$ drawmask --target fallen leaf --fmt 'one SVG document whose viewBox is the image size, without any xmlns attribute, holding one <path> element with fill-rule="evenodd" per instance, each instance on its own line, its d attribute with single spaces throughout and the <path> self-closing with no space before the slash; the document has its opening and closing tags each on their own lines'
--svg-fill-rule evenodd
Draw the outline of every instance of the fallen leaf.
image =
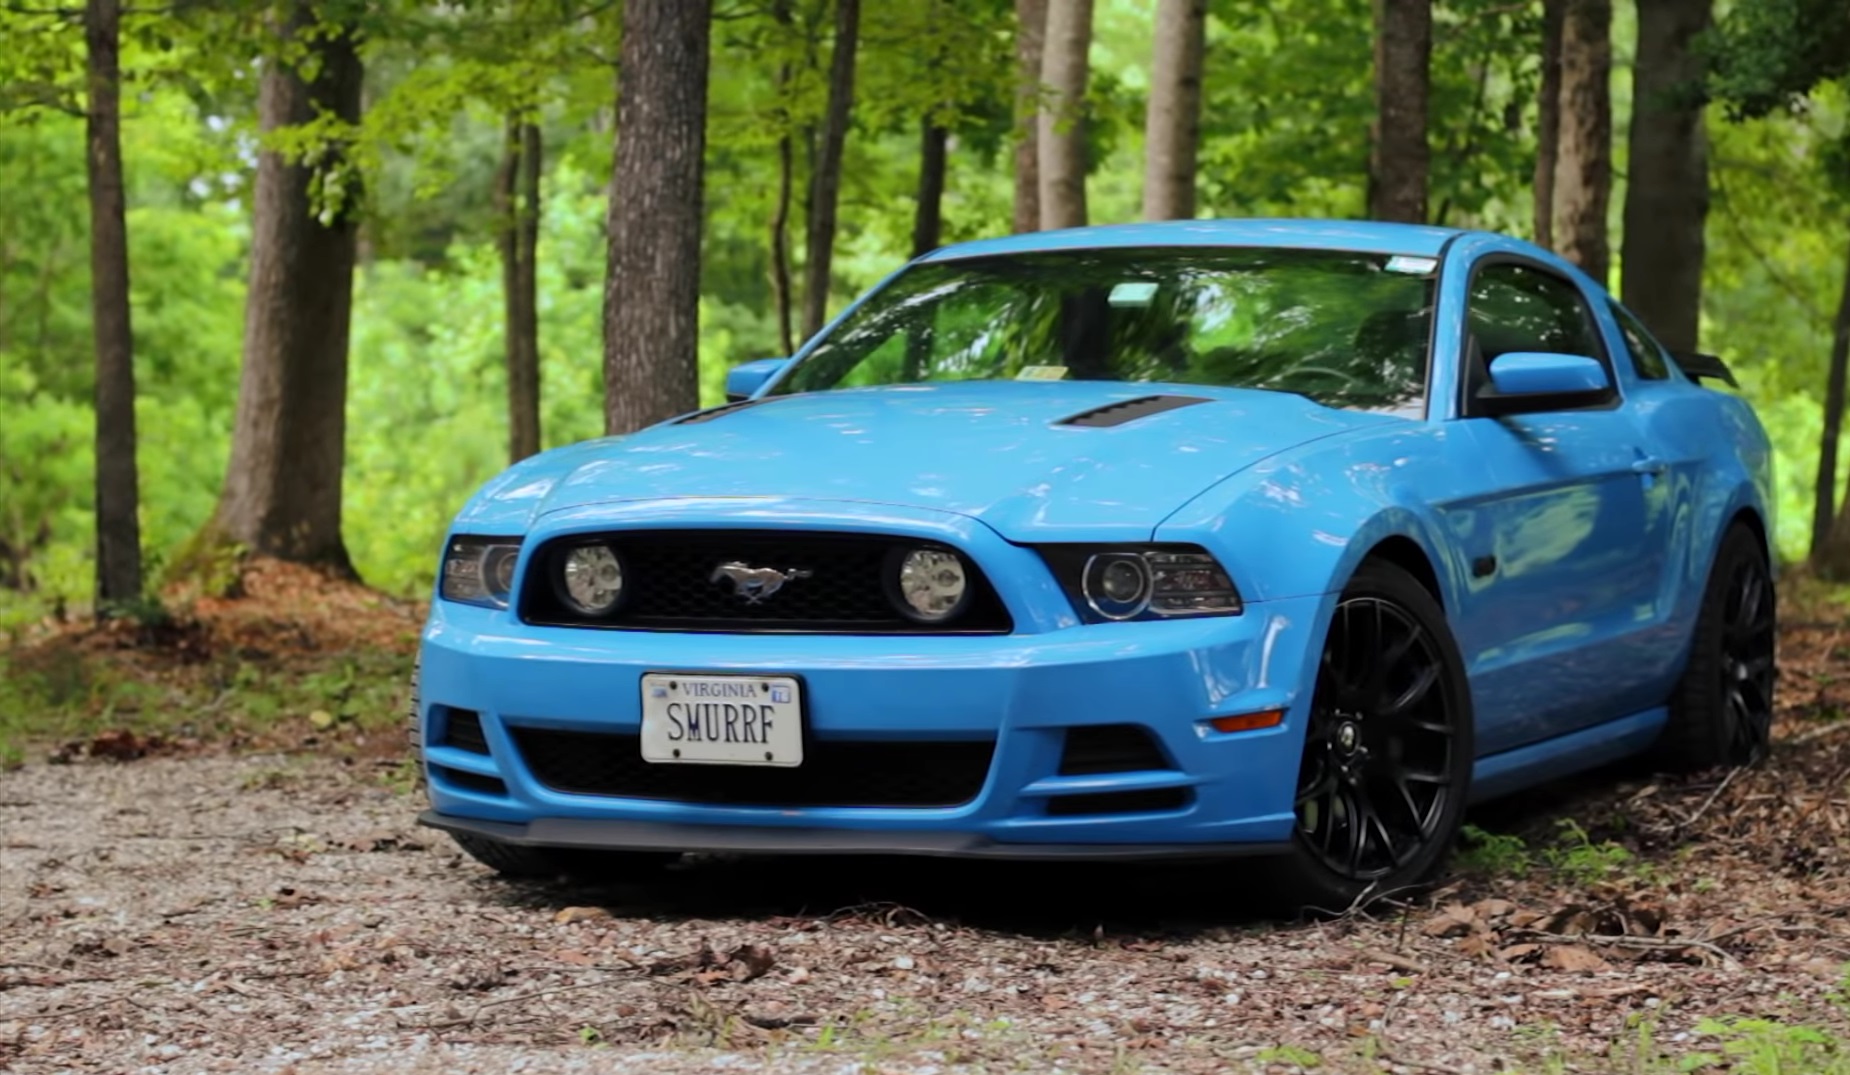
<svg viewBox="0 0 1850 1075">
<path fill-rule="evenodd" d="M 1498 958 L 1506 962 L 1514 962 L 1532 955 L 1542 950 L 1542 945 L 1534 943 L 1520 943 L 1503 948 L 1497 951 Z"/>
<path fill-rule="evenodd" d="M 325 710 L 314 710 L 308 716 L 309 723 L 314 727 L 321 730 L 325 730 L 333 726 L 336 721 L 334 715 Z"/>
<path fill-rule="evenodd" d="M 770 947 L 761 945 L 742 945 L 731 952 L 728 957 L 733 980 L 742 982 L 755 980 L 769 972 L 776 964 L 775 954 Z"/>
<path fill-rule="evenodd" d="M 1551 968 L 1575 972 L 1594 972 L 1611 970 L 1610 964 L 1591 950 L 1577 945 L 1562 945 L 1549 948 L 1542 957 L 1542 964 Z"/>
<path fill-rule="evenodd" d="M 605 908 L 590 906 L 568 906 L 557 912 L 553 918 L 554 922 L 560 924 L 569 924 L 581 921 L 610 918 L 609 912 Z"/>
</svg>

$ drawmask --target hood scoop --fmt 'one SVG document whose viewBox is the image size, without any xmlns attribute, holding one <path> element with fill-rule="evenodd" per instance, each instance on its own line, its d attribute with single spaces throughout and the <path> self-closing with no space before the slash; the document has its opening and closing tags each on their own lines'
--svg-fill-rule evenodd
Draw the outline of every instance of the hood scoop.
<svg viewBox="0 0 1850 1075">
<path fill-rule="evenodd" d="M 1056 422 L 1056 425 L 1090 428 L 1105 428 L 1119 426 L 1153 415 L 1193 405 L 1211 402 L 1207 397 L 1175 395 L 1151 395 L 1117 402 L 1078 413 Z"/>
</svg>

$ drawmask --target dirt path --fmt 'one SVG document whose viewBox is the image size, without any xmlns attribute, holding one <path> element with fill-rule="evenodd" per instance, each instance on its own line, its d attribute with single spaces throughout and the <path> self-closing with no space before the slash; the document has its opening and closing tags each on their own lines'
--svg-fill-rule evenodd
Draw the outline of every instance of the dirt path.
<svg viewBox="0 0 1850 1075">
<path fill-rule="evenodd" d="M 1212 871 L 996 867 L 852 860 L 691 863 L 647 887 L 578 888 L 506 885 L 460 857 L 442 836 L 412 827 L 416 801 L 369 773 L 300 757 L 208 757 L 32 766 L 0 776 L 0 1071 L 296 1072 L 723 1071 L 839 1072 L 1291 1070 L 1320 1061 L 1322 1071 L 1648 1070 L 1725 1043 L 1697 1029 L 1702 1017 L 1750 1014 L 1837 1033 L 1843 1016 L 1830 999 L 1850 947 L 1844 907 L 1819 896 L 1828 867 L 1782 872 L 1698 835 L 1685 837 L 1650 884 L 1623 875 L 1570 891 L 1558 879 L 1478 881 L 1401 915 L 1284 927 L 1245 919 L 1229 893 L 1262 879 L 1245 866 Z M 1686 788 L 1671 813 L 1734 798 Z M 1670 793 L 1629 788 L 1634 818 Z M 1585 930 L 1605 940 L 1550 943 L 1547 935 Z"/>
</svg>

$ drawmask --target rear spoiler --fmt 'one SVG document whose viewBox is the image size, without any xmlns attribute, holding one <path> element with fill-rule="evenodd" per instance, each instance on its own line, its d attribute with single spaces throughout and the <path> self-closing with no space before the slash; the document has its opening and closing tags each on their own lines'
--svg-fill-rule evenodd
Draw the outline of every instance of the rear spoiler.
<svg viewBox="0 0 1850 1075">
<path fill-rule="evenodd" d="M 1693 380 L 1699 382 L 1705 378 L 1720 380 L 1737 389 L 1739 384 L 1732 372 L 1721 358 L 1715 355 L 1693 352 L 1674 352 L 1673 357 L 1681 371 Z"/>
</svg>

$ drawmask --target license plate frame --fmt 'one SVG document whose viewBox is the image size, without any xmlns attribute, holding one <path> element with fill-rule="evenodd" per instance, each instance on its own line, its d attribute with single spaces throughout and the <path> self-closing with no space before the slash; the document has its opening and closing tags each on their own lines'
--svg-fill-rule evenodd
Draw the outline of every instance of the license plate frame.
<svg viewBox="0 0 1850 1075">
<path fill-rule="evenodd" d="M 643 760 L 651 764 L 678 764 L 791 768 L 802 766 L 808 737 L 806 683 L 792 674 L 656 671 L 643 674 L 640 685 L 641 721 L 639 748 Z"/>
</svg>

